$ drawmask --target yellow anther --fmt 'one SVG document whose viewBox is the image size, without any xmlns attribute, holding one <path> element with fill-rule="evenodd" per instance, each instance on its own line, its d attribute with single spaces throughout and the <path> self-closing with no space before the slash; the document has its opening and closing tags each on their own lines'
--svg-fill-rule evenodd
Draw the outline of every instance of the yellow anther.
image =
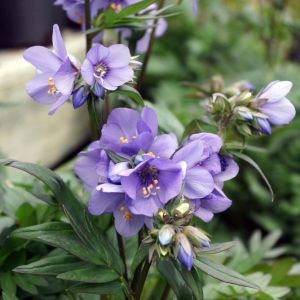
<svg viewBox="0 0 300 300">
<path fill-rule="evenodd" d="M 143 189 L 143 195 L 146 196 L 148 195 L 148 192 L 146 188 L 144 186 Z"/>
<path fill-rule="evenodd" d="M 156 155 L 151 151 L 150 151 L 146 153 L 148 155 L 154 157 L 156 157 Z"/>
<path fill-rule="evenodd" d="M 148 186 L 148 190 L 149 188 L 150 190 L 153 188 L 153 184 L 151 184 Z"/>
<path fill-rule="evenodd" d="M 121 206 L 119 210 L 122 212 L 126 211 L 125 210 L 125 207 L 123 206 Z"/>
<path fill-rule="evenodd" d="M 124 138 L 125 137 L 121 137 L 119 138 L 120 142 L 124 143 L 128 143 L 128 139 Z"/>
<path fill-rule="evenodd" d="M 132 214 L 128 211 L 127 210 L 124 214 L 125 219 L 127 220 L 131 220 L 132 218 Z"/>
<path fill-rule="evenodd" d="M 156 186 L 156 190 L 160 190 L 160 187 L 158 186 Z"/>
<path fill-rule="evenodd" d="M 153 182 L 155 183 L 153 184 L 158 184 L 158 180 L 156 179 L 155 178 Z"/>
<path fill-rule="evenodd" d="M 112 2 L 110 6 L 112 9 L 113 10 L 116 12 L 122 11 L 121 10 L 122 8 L 120 4 L 117 4 L 113 2 L 113 4 Z"/>
</svg>

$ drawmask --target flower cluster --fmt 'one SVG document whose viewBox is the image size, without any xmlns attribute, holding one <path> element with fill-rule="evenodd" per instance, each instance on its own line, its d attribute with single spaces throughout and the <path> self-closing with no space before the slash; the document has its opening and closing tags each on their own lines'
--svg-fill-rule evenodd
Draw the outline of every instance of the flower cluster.
<svg viewBox="0 0 300 300">
<path fill-rule="evenodd" d="M 75 165 L 75 171 L 91 194 L 88 209 L 91 214 L 98 215 L 105 213 L 114 213 L 116 230 L 123 236 L 127 237 L 135 235 L 145 224 L 148 228 L 152 228 L 153 218 L 157 216 L 160 209 L 165 209 L 174 202 L 178 203 L 187 202 L 191 209 L 192 214 L 207 222 L 211 220 L 214 214 L 224 211 L 230 206 L 231 202 L 222 191 L 223 182 L 236 176 L 238 172 L 238 166 L 231 158 L 221 152 L 222 141 L 216 134 L 203 133 L 191 135 L 180 147 L 175 134 L 158 134 L 158 122 L 156 112 L 148 107 L 144 107 L 140 114 L 134 110 L 126 108 L 118 108 L 113 110 L 109 116 L 107 123 L 103 126 L 100 140 L 92 143 L 86 151 L 81 153 L 80 158 Z"/>
<path fill-rule="evenodd" d="M 91 93 L 99 97 L 103 96 L 105 90 L 115 90 L 120 86 L 132 80 L 134 75 L 131 55 L 128 47 L 120 44 L 116 44 L 109 47 L 105 47 L 100 44 L 95 44 L 90 50 L 82 65 L 74 57 L 67 53 L 58 25 L 53 25 L 53 51 L 41 46 L 35 46 L 28 49 L 24 52 L 24 58 L 37 68 L 37 74 L 35 78 L 27 84 L 27 93 L 36 101 L 43 104 L 52 104 L 49 114 L 51 115 L 64 103 L 72 97 L 73 101 L 73 105 L 75 109 L 83 105 Z"/>
<path fill-rule="evenodd" d="M 249 136 L 255 134 L 266 134 L 268 135 L 272 133 L 272 129 L 271 125 L 279 126 L 289 124 L 295 116 L 296 111 L 294 105 L 286 98 L 292 87 L 291 81 L 281 81 L 277 80 L 270 83 L 255 95 L 256 88 L 250 82 L 244 81 L 237 82 L 228 87 L 224 87 L 224 82 L 220 76 L 214 76 L 208 84 L 200 85 L 193 85 L 197 90 L 195 96 L 206 99 L 208 103 L 207 107 L 209 112 L 214 118 L 219 127 L 220 131 L 225 130 L 233 124 L 238 133 L 244 136 Z"/>
<path fill-rule="evenodd" d="M 151 249 L 149 252 L 155 255 L 165 257 L 167 256 L 177 258 L 188 270 L 192 270 L 193 261 L 193 257 L 197 255 L 199 250 L 204 247 L 210 247 L 210 240 L 206 233 L 190 224 L 193 216 L 193 209 L 188 202 L 183 202 L 175 205 L 171 210 L 163 209 L 159 209 L 158 215 L 154 219 L 154 228 L 149 231 L 149 235 L 145 238 L 143 242 L 151 245 Z"/>
</svg>

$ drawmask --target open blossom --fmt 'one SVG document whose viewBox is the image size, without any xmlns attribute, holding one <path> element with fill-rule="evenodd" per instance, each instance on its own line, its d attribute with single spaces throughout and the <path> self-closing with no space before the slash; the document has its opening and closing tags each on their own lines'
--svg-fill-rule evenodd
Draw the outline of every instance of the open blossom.
<svg viewBox="0 0 300 300">
<path fill-rule="evenodd" d="M 52 104 L 49 114 L 53 114 L 57 109 L 61 105 L 68 100 L 72 93 L 76 77 L 78 73 L 78 69 L 71 60 L 66 50 L 58 25 L 53 25 L 53 34 L 52 38 L 53 44 L 53 51 L 41 46 L 35 46 L 26 50 L 23 55 L 26 60 L 36 67 L 38 73 L 34 79 L 27 84 L 26 88 L 29 95 L 36 101 L 43 104 Z"/>
<path fill-rule="evenodd" d="M 137 155 L 141 150 L 145 153 L 150 152 L 158 157 L 169 158 L 175 151 L 178 145 L 177 139 L 174 134 L 167 134 L 157 135 L 158 129 L 158 123 L 157 116 L 154 110 L 146 106 L 145 106 L 140 114 L 133 109 L 121 108 L 114 109 L 109 116 L 106 124 L 103 126 L 101 135 L 100 144 L 101 147 L 106 150 L 112 151 L 121 155 L 129 157 L 133 155 Z"/>
<path fill-rule="evenodd" d="M 253 106 L 266 116 L 266 118 L 257 118 L 256 120 L 261 132 L 265 134 L 271 134 L 272 130 L 270 125 L 282 125 L 290 123 L 295 116 L 296 111 L 293 105 L 286 97 L 292 87 L 292 83 L 289 81 L 277 81 L 272 82 L 263 89 L 256 97 L 252 102 L 251 106 Z"/>
<path fill-rule="evenodd" d="M 121 183 L 124 190 L 131 199 L 129 206 L 132 211 L 137 214 L 142 214 L 149 217 L 157 214 L 158 210 L 173 198 L 179 194 L 181 190 L 183 178 L 183 174 L 181 165 L 174 162 L 169 159 L 159 158 L 144 154 L 141 162 L 137 164 L 135 168 L 126 170 L 120 173 L 121 177 Z"/>
<path fill-rule="evenodd" d="M 118 173 L 125 169 L 128 169 L 127 163 L 114 164 L 99 146 L 99 141 L 92 143 L 85 152 L 80 153 L 80 158 L 75 165 L 75 172 L 83 182 L 87 190 L 91 192 L 88 208 L 89 212 L 93 215 L 100 215 L 104 213 L 113 213 L 115 221 L 116 230 L 124 237 L 128 237 L 136 234 L 145 224 L 149 227 L 151 227 L 151 219 L 143 215 L 139 215 L 132 213 L 128 207 L 130 201 L 129 197 L 125 194 L 120 181 L 120 177 Z"/>
<path fill-rule="evenodd" d="M 236 176 L 238 172 L 238 165 L 230 158 L 219 153 L 222 143 L 220 137 L 214 134 L 204 133 L 192 135 L 184 146 L 176 152 L 173 158 L 176 162 L 185 161 L 187 165 L 183 195 L 190 200 L 190 204 L 194 207 L 194 214 L 206 222 L 209 222 L 213 217 L 214 213 L 218 213 L 227 209 L 232 203 L 221 190 L 224 181 L 228 180 Z"/>
<path fill-rule="evenodd" d="M 109 47 L 105 47 L 100 44 L 95 44 L 89 51 L 86 58 L 83 63 L 81 70 L 82 77 L 87 84 L 91 86 L 97 84 L 103 88 L 109 90 L 116 90 L 120 86 L 131 80 L 132 80 L 134 74 L 131 66 L 130 65 L 131 57 L 129 49 L 124 45 L 120 44 L 116 44 Z"/>
</svg>

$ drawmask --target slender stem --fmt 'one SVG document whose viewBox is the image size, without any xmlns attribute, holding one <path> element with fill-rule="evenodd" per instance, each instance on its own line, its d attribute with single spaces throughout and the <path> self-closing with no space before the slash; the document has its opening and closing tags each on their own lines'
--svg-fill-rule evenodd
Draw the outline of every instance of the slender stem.
<svg viewBox="0 0 300 300">
<path fill-rule="evenodd" d="M 136 269 L 133 277 L 131 286 L 133 291 L 136 291 L 139 281 L 140 275 L 144 262 L 144 259 L 137 267 Z"/>
<path fill-rule="evenodd" d="M 126 258 L 124 245 L 122 236 L 117 233 L 116 232 L 117 236 L 118 246 L 120 255 L 123 261 L 125 269 L 124 277 L 127 282 L 128 279 L 128 275 L 126 262 Z"/>
<path fill-rule="evenodd" d="M 104 104 L 103 119 L 103 123 L 105 123 L 106 122 L 111 110 L 109 98 L 109 95 L 106 93 L 104 97 Z"/>
<path fill-rule="evenodd" d="M 165 287 L 161 296 L 160 300 L 167 300 L 169 295 L 169 293 L 171 289 L 170 285 L 167 283 Z"/>
<path fill-rule="evenodd" d="M 135 294 L 135 298 L 138 300 L 140 299 L 142 293 L 146 278 L 147 278 L 148 273 L 151 266 L 151 262 L 149 262 L 148 257 L 145 260 L 145 262 L 139 278 L 139 280 L 137 284 L 136 290 L 134 290 Z"/>
<path fill-rule="evenodd" d="M 85 29 L 86 31 L 90 29 L 91 27 L 91 9 L 90 0 L 85 0 Z M 86 52 L 88 52 L 92 45 L 92 40 L 91 38 L 87 33 L 86 38 Z"/>
<path fill-rule="evenodd" d="M 148 65 L 153 49 L 153 48 L 155 41 L 155 37 L 157 26 L 159 20 L 157 17 L 154 21 L 153 28 L 150 35 L 150 40 L 148 46 L 143 63 L 141 71 L 139 75 L 138 80 L 136 85 L 136 89 L 139 90 L 140 90 L 144 82 L 145 77 Z M 164 3 L 165 0 L 160 0 L 159 4 L 158 5 L 158 10 L 159 10 L 163 7 Z"/>
</svg>

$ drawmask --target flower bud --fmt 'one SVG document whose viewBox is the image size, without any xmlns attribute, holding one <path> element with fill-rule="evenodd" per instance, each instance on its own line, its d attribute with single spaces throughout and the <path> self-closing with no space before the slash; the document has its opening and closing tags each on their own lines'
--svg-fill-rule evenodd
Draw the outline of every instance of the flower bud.
<svg viewBox="0 0 300 300">
<path fill-rule="evenodd" d="M 210 240 L 206 234 L 201 229 L 191 226 L 186 226 L 184 229 L 184 233 L 195 247 L 210 247 Z"/>
<path fill-rule="evenodd" d="M 182 202 L 172 211 L 172 215 L 176 218 L 182 218 L 186 216 L 190 213 L 192 209 L 189 203 L 187 202 Z"/>
<path fill-rule="evenodd" d="M 168 213 L 168 212 L 161 208 L 158 211 L 158 216 L 161 221 L 165 223 L 167 223 L 169 221 L 170 217 Z"/>
<path fill-rule="evenodd" d="M 104 95 L 104 88 L 96 82 L 93 87 L 93 92 L 95 96 L 99 97 L 103 97 Z"/>
<path fill-rule="evenodd" d="M 89 92 L 88 88 L 84 86 L 81 86 L 73 92 L 73 105 L 74 109 L 76 109 L 83 105 L 86 102 Z"/>
<path fill-rule="evenodd" d="M 172 226 L 170 225 L 165 225 L 159 230 L 159 234 L 158 237 L 159 241 L 162 246 L 165 246 L 171 243 L 173 238 L 175 234 L 175 232 Z"/>
<path fill-rule="evenodd" d="M 193 261 L 193 254 L 191 245 L 189 241 L 185 235 L 181 233 L 178 233 L 176 237 L 178 248 L 178 258 L 180 262 L 184 265 L 184 267 L 190 271 L 192 269 Z"/>
<path fill-rule="evenodd" d="M 257 125 L 259 126 L 259 131 L 264 134 L 269 135 L 272 133 L 272 129 L 268 120 L 263 118 L 256 118 Z"/>
</svg>

